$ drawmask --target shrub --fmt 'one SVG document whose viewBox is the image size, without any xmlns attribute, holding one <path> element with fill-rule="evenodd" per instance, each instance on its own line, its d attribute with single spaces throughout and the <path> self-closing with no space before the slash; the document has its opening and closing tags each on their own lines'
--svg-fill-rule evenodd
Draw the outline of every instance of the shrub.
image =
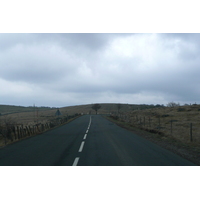
<svg viewBox="0 0 200 200">
<path fill-rule="evenodd" d="M 184 108 L 178 108 L 177 111 L 180 112 L 187 110 Z"/>
<path fill-rule="evenodd" d="M 171 115 L 166 114 L 164 115 L 160 116 L 162 117 L 169 117 Z"/>
<path fill-rule="evenodd" d="M 170 102 L 167 104 L 167 107 L 175 107 L 180 106 L 180 103 Z"/>
</svg>

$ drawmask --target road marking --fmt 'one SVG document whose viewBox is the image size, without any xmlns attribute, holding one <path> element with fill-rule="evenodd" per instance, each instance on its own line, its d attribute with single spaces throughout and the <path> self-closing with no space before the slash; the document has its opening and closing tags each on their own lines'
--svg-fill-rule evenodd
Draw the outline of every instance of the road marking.
<svg viewBox="0 0 200 200">
<path fill-rule="evenodd" d="M 90 118 L 89 127 L 91 124 L 91 115 Z"/>
<path fill-rule="evenodd" d="M 91 125 L 91 117 L 90 115 L 90 119 L 88 127 L 86 131 L 87 134 L 89 130 Z"/>
<path fill-rule="evenodd" d="M 85 140 L 87 136 L 87 134 L 85 134 L 83 139 Z"/>
<path fill-rule="evenodd" d="M 80 148 L 79 147 L 79 152 L 82 152 L 83 147 L 85 142 L 82 142 Z"/>
<path fill-rule="evenodd" d="M 78 157 L 76 157 L 72 166 L 77 166 L 78 162 L 80 158 Z"/>
<path fill-rule="evenodd" d="M 86 139 L 88 131 L 89 131 L 91 124 L 91 117 L 90 115 L 90 119 L 88 127 L 86 131 L 86 134 L 84 136 L 83 140 L 84 140 Z M 79 161 L 80 157 L 76 157 L 72 166 L 77 166 Z M 83 141 L 82 142 L 80 146 L 79 151 L 80 152 L 82 152 L 85 142 Z"/>
</svg>

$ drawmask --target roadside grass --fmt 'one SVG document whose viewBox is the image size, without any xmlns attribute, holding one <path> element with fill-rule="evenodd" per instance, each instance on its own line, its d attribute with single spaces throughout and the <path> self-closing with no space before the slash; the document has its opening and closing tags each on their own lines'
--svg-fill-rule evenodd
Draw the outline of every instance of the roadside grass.
<svg viewBox="0 0 200 200">
<path fill-rule="evenodd" d="M 192 142 L 198 144 L 200 144 L 200 106 L 198 105 L 195 105 L 191 106 L 183 106 L 171 108 L 167 107 L 150 109 L 137 111 L 132 111 L 130 114 L 130 123 L 137 127 L 142 127 L 146 129 L 147 130 L 156 130 L 168 136 L 172 136 L 172 137 L 184 142 L 185 143 L 191 143 L 190 138 L 190 125 L 192 122 Z"/>
<path fill-rule="evenodd" d="M 68 121 L 59 125 L 52 127 L 54 128 L 50 128 L 47 130 L 45 130 L 29 136 L 28 135 L 23 137 L 24 138 L 21 138 L 16 140 L 10 141 L 12 140 L 7 140 L 7 142 L 5 145 L 5 139 L 0 133 L 0 147 L 3 147 L 9 144 L 10 144 L 26 139 L 37 135 L 42 134 L 48 131 L 55 129 L 59 127 L 67 124 L 71 122 L 81 116 L 79 115 L 80 116 L 76 116 L 72 118 L 68 119 Z"/>
</svg>

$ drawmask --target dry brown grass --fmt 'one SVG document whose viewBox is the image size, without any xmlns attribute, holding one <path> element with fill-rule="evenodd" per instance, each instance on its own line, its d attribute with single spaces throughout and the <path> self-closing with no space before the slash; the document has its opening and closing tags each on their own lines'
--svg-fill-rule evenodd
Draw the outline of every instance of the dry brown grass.
<svg viewBox="0 0 200 200">
<path fill-rule="evenodd" d="M 15 128 L 14 127 L 15 131 L 17 126 L 24 127 L 32 127 L 39 123 L 39 125 L 43 124 L 43 125 L 50 122 L 57 123 L 58 123 L 59 120 L 57 121 L 58 116 L 55 116 L 57 109 L 50 109 L 45 111 L 26 112 L 16 113 L 4 115 L 0 116 L 0 132 L 1 130 L 0 139 L 0 146 L 4 146 L 6 142 L 6 144 L 8 144 L 13 142 L 12 140 L 10 141 L 5 135 L 8 130 L 8 128 L 6 125 L 6 124 L 11 127 L 14 126 Z M 66 116 L 70 116 L 70 118 L 68 118 L 67 123 L 76 118 L 75 117 L 78 109 L 73 110 L 72 108 L 70 109 L 62 108 L 58 110 L 60 110 L 62 114 L 59 118 L 66 120 Z M 12 137 L 13 139 L 14 137 L 14 132 L 11 133 Z M 26 137 L 30 136 L 26 134 L 23 138 Z M 42 131 L 40 130 L 38 133 L 39 133 Z M 63 120 L 62 124 L 64 122 Z"/>
<path fill-rule="evenodd" d="M 15 122 L 15 124 L 32 125 L 38 123 L 45 123 L 49 120 L 51 120 L 57 118 L 57 116 L 55 116 L 57 109 L 49 109 L 51 110 L 42 111 L 24 112 L 11 114 L 0 116 L 0 124 L 3 125 L 6 118 L 8 118 L 13 119 L 11 120 Z M 68 115 L 73 115 L 76 113 L 81 113 L 82 111 L 82 110 L 75 106 L 73 109 L 73 107 L 69 107 L 61 108 L 59 109 L 62 115 L 60 116 L 63 117 L 64 117 Z"/>
<path fill-rule="evenodd" d="M 0 130 L 4 135 L 4 131 L 7 130 L 6 125 L 6 123 L 12 125 L 16 126 L 15 127 L 19 125 L 23 125 L 23 127 L 28 126 L 32 126 L 38 124 L 45 124 L 48 122 L 55 120 L 59 116 L 55 116 L 57 109 L 49 109 L 49 110 L 29 112 L 25 112 L 9 114 L 0 116 Z M 60 117 L 63 118 L 76 114 L 76 109 L 75 111 L 69 110 L 65 108 L 62 108 L 58 110 L 60 110 L 62 114 Z M 5 142 L 5 138 L 1 133 L 0 135 L 0 146 L 4 146 Z M 8 144 L 12 142 L 13 141 L 7 140 L 6 144 Z M 71 119 L 67 121 L 69 122 Z"/>
<path fill-rule="evenodd" d="M 133 111 L 130 114 L 130 121 L 133 125 L 142 127 L 147 129 L 148 130 L 156 130 L 166 135 L 170 135 L 182 141 L 186 142 L 190 142 L 190 125 L 192 122 L 192 130 L 193 142 L 200 142 L 200 105 L 195 105 L 191 106 L 182 106 L 170 108 L 169 107 L 157 108 L 149 109 L 145 110 Z M 171 128 L 171 120 L 172 122 L 172 131 Z"/>
</svg>

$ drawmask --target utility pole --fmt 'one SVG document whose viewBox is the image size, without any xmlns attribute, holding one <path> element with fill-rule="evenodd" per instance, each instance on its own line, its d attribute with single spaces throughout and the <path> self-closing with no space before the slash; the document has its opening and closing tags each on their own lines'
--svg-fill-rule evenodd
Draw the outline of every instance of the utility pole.
<svg viewBox="0 0 200 200">
<path fill-rule="evenodd" d="M 38 123 L 38 107 L 36 108 L 37 110 L 37 125 Z"/>
<path fill-rule="evenodd" d="M 33 104 L 34 112 L 34 121 L 36 121 L 36 114 L 35 107 L 35 103 Z"/>
</svg>

